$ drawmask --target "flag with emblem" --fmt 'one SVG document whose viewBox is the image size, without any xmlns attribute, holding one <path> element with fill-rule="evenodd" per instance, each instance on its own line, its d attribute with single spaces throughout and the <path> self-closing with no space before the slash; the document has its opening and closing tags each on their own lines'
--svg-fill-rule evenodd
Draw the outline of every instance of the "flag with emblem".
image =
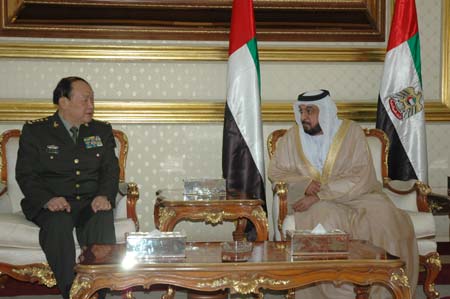
<svg viewBox="0 0 450 299">
<path fill-rule="evenodd" d="M 389 138 L 390 142 L 388 166 L 389 178 L 400 180 L 417 179 L 426 182 L 428 178 L 427 169 L 427 156 L 425 122 L 424 101 L 422 87 L 420 45 L 416 7 L 414 0 L 396 0 L 386 55 L 383 74 L 378 101 L 376 127 L 385 131 Z"/>
<path fill-rule="evenodd" d="M 264 177 L 265 179 L 260 94 L 260 75 L 255 26 L 252 0 L 234 0 L 232 8 L 229 48 L 227 87 L 227 99 L 225 107 L 223 138 L 222 162 L 223 176 L 227 181 L 227 190 L 243 193 L 250 197 L 265 200 Z"/>
</svg>

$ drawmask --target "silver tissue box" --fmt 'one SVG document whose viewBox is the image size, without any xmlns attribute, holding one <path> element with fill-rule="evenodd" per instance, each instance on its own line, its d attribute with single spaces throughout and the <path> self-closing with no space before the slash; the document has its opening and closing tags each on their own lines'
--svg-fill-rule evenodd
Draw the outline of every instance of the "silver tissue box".
<svg viewBox="0 0 450 299">
<path fill-rule="evenodd" d="M 155 233 L 141 232 L 134 232 L 126 234 L 126 249 L 127 255 L 132 255 L 139 260 L 148 260 L 160 258 L 184 258 L 186 255 L 185 251 L 186 247 L 186 235 L 179 232 L 160 232 L 156 234 Z"/>
<path fill-rule="evenodd" d="M 226 199 L 226 179 L 184 179 L 184 200 L 221 200 Z"/>
</svg>

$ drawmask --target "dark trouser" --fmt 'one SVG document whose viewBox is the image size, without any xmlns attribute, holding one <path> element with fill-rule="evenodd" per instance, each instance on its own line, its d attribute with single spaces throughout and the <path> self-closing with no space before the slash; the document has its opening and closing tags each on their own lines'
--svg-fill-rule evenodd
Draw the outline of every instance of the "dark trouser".
<svg viewBox="0 0 450 299">
<path fill-rule="evenodd" d="M 46 209 L 42 210 L 35 219 L 35 223 L 40 227 L 40 232 L 39 237 L 40 245 L 45 254 L 50 267 L 54 273 L 57 285 L 64 298 L 69 299 L 70 289 L 75 276 L 74 269 L 76 260 L 75 245 L 73 234 L 73 229 L 76 228 L 76 233 L 78 241 L 81 247 L 96 243 L 99 244 L 113 244 L 116 242 L 115 235 L 113 210 L 93 213 L 90 207 L 90 202 L 86 202 L 69 201 L 71 205 L 71 213 L 64 212 L 52 212 Z"/>
</svg>

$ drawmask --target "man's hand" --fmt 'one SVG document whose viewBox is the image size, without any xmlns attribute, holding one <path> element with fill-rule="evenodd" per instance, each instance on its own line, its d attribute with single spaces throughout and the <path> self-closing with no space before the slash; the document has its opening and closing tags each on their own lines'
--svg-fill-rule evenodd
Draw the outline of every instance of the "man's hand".
<svg viewBox="0 0 450 299">
<path fill-rule="evenodd" d="M 293 210 L 296 212 L 302 212 L 307 210 L 314 204 L 320 200 L 316 195 L 308 195 L 300 199 L 292 205 Z"/>
<path fill-rule="evenodd" d="M 305 195 L 309 196 L 312 195 L 316 195 L 320 190 L 321 185 L 320 182 L 313 180 L 308 186 L 306 189 L 305 194 Z"/>
<path fill-rule="evenodd" d="M 71 212 L 71 207 L 70 205 L 64 197 L 52 197 L 47 203 L 47 208 L 52 212 L 60 211 L 64 211 L 64 210 L 69 213 Z"/>
<path fill-rule="evenodd" d="M 111 209 L 112 207 L 106 196 L 96 196 L 91 203 L 92 210 L 96 213 L 98 211 L 107 211 Z"/>
</svg>

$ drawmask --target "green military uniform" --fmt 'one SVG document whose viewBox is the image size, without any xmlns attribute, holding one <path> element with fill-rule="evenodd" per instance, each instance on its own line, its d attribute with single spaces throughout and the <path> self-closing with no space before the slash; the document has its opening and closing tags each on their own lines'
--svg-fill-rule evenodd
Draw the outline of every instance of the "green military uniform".
<svg viewBox="0 0 450 299">
<path fill-rule="evenodd" d="M 106 196 L 113 208 L 118 190 L 119 167 L 117 158 L 114 151 L 115 143 L 111 126 L 106 123 L 94 120 L 87 124 L 80 125 L 76 144 L 72 139 L 57 112 L 51 117 L 28 122 L 23 127 L 22 134 L 20 138 L 18 156 L 16 167 L 16 178 L 25 197 L 21 202 L 22 209 L 26 217 L 40 226 L 40 244 L 55 275 L 58 286 L 64 297 L 68 298 L 70 287 L 74 278 L 73 268 L 75 264 L 75 245 L 72 232 L 75 227 L 80 246 L 96 243 L 115 243 L 113 211 L 99 211 L 95 213 L 91 210 L 90 204 L 94 197 L 100 195 Z M 64 211 L 52 212 L 46 209 L 46 204 L 52 197 L 65 197 L 71 206 L 70 214 Z"/>
</svg>

